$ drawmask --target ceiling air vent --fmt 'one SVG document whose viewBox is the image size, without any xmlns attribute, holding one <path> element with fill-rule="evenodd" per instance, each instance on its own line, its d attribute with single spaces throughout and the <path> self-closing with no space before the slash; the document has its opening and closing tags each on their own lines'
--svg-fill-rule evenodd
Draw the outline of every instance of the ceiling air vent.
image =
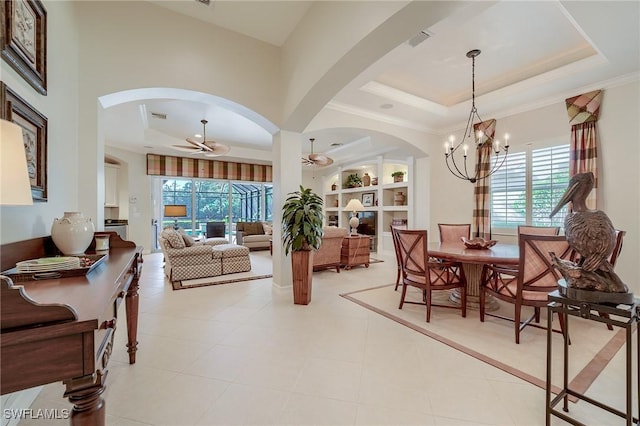
<svg viewBox="0 0 640 426">
<path fill-rule="evenodd" d="M 208 6 L 210 4 L 210 0 L 196 0 L 196 2 L 201 3 Z"/>
<path fill-rule="evenodd" d="M 167 114 L 166 114 L 151 112 L 151 116 L 158 119 L 166 120 L 167 116 Z"/>
<path fill-rule="evenodd" d="M 415 47 L 426 40 L 432 36 L 432 34 L 425 30 L 423 30 L 415 36 L 408 40 L 408 44 L 412 46 L 413 47 Z"/>
</svg>

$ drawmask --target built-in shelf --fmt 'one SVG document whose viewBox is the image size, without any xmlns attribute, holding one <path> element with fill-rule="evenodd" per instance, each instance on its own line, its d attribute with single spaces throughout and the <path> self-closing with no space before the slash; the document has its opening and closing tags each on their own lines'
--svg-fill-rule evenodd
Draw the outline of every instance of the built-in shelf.
<svg viewBox="0 0 640 426">
<path fill-rule="evenodd" d="M 399 220 L 411 223 L 413 218 L 412 197 L 413 184 L 412 177 L 413 159 L 409 158 L 405 161 L 392 160 L 378 157 L 376 159 L 346 166 L 331 174 L 323 177 L 325 223 L 345 228 L 350 228 L 348 222 L 352 213 L 344 209 L 350 199 L 355 198 L 362 201 L 365 194 L 373 194 L 373 205 L 365 207 L 363 212 L 359 214 L 362 222 L 375 223 L 374 228 L 375 235 L 371 235 L 376 243 L 374 247 L 382 247 L 386 250 L 392 250 L 390 227 L 391 223 Z M 371 179 L 371 185 L 352 188 L 345 187 L 348 176 L 352 174 L 357 174 L 362 178 L 366 172 Z M 395 183 L 391 174 L 398 171 L 404 171 L 404 181 Z M 404 197 L 403 205 L 398 205 L 395 199 L 400 191 Z M 333 184 L 336 189 L 332 189 Z"/>
</svg>

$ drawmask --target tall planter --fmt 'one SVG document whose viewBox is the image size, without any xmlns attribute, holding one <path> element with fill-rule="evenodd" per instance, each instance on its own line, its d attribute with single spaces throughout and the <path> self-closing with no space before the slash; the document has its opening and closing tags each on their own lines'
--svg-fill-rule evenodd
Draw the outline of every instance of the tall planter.
<svg viewBox="0 0 640 426">
<path fill-rule="evenodd" d="M 291 253 L 293 286 L 294 304 L 307 305 L 311 302 L 313 265 L 313 256 L 314 252 L 311 250 L 299 250 Z"/>
<path fill-rule="evenodd" d="M 320 246 L 323 234 L 322 223 L 323 216 L 322 211 L 323 199 L 309 189 L 300 186 L 300 190 L 289 194 L 283 206 L 282 233 L 283 246 L 287 255 L 291 252 L 294 304 L 308 305 L 311 300 L 311 284 L 313 272 L 313 249 L 317 250 Z"/>
</svg>

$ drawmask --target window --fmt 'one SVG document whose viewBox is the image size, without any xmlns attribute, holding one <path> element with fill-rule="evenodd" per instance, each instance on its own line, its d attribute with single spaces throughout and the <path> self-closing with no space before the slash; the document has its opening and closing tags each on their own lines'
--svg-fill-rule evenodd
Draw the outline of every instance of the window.
<svg viewBox="0 0 640 426">
<path fill-rule="evenodd" d="M 536 149 L 529 148 L 524 151 L 510 153 L 502 167 L 490 177 L 491 217 L 491 224 L 493 232 L 508 231 L 516 230 L 518 225 L 549 226 L 562 226 L 567 212 L 566 206 L 552 218 L 548 218 L 550 213 L 565 192 L 569 181 L 569 144 L 561 145 Z"/>
<path fill-rule="evenodd" d="M 228 224 L 227 232 L 232 233 L 235 228 L 234 224 L 238 221 L 245 221 L 272 220 L 273 187 L 272 183 L 247 183 L 236 181 L 201 179 L 188 179 L 160 178 L 162 182 L 162 204 L 185 204 L 187 208 L 187 217 L 178 218 L 178 225 L 191 235 L 200 235 L 205 233 L 207 222 L 224 222 Z M 161 226 L 172 226 L 175 218 L 163 218 Z"/>
</svg>

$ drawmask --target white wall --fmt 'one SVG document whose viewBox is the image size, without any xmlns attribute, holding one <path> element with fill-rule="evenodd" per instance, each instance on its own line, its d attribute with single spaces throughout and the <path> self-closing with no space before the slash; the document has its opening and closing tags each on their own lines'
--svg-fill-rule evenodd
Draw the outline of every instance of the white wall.
<svg viewBox="0 0 640 426">
<path fill-rule="evenodd" d="M 84 177 L 79 175 L 77 166 L 79 162 L 77 125 L 78 119 L 78 90 L 77 81 L 79 77 L 77 43 L 78 35 L 72 2 L 43 1 L 44 6 L 47 10 L 48 40 L 47 63 L 47 80 L 48 92 L 46 96 L 40 95 L 17 74 L 4 60 L 0 61 L 0 75 L 3 82 L 38 111 L 48 118 L 48 201 L 44 203 L 39 202 L 31 206 L 0 206 L 0 244 L 49 235 L 54 218 L 60 218 L 65 211 L 78 211 L 78 181 Z"/>
</svg>

